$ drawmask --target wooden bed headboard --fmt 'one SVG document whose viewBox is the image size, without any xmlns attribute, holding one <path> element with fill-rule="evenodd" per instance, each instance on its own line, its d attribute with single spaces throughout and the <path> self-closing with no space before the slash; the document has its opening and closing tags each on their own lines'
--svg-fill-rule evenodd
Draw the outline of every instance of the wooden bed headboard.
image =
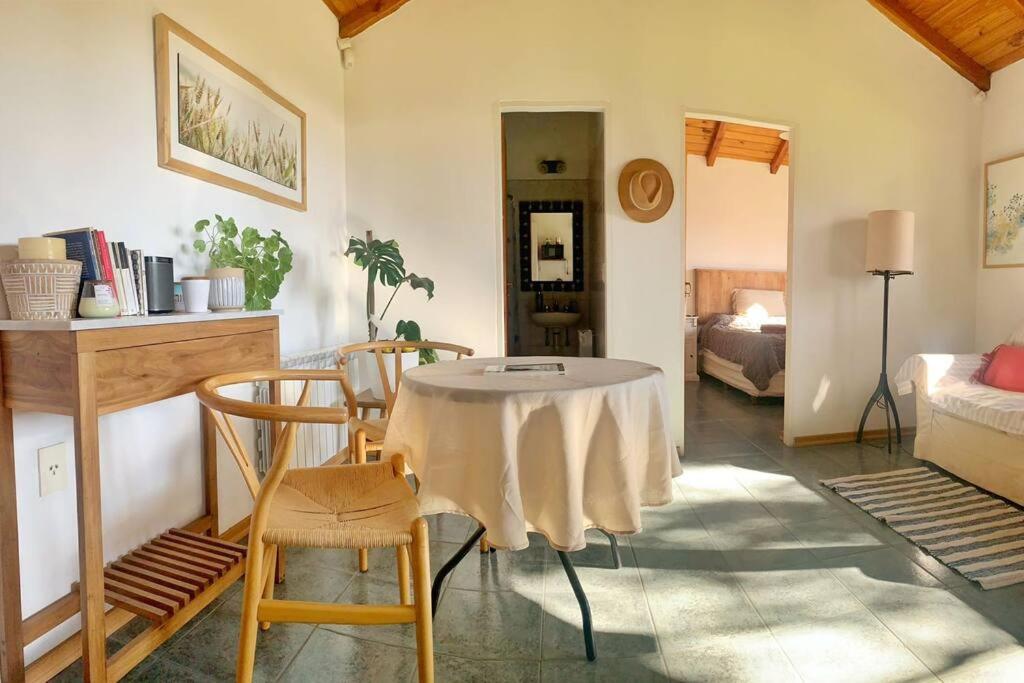
<svg viewBox="0 0 1024 683">
<path fill-rule="evenodd" d="M 783 271 L 728 270 L 724 269 L 694 269 L 694 280 L 695 312 L 700 322 L 717 313 L 732 313 L 732 290 L 743 288 L 785 291 L 787 273 Z"/>
</svg>

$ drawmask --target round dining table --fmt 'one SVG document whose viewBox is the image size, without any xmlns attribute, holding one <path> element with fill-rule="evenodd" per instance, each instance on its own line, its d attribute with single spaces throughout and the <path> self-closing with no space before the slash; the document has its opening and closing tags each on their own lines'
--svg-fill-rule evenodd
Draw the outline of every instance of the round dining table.
<svg viewBox="0 0 1024 683">
<path fill-rule="evenodd" d="M 588 602 L 567 553 L 585 548 L 585 530 L 598 528 L 614 542 L 615 536 L 641 532 L 641 507 L 669 504 L 673 498 L 673 479 L 682 471 L 671 434 L 669 406 L 663 372 L 656 366 L 629 360 L 565 357 L 518 357 L 514 358 L 472 358 L 419 366 L 404 373 L 383 446 L 384 457 L 401 452 L 418 481 L 418 497 L 422 514 L 454 513 L 468 516 L 479 522 L 479 529 L 441 569 L 433 582 L 435 614 L 442 581 L 485 533 L 491 547 L 517 551 L 529 546 L 528 532 L 541 533 L 558 554 L 581 607 L 588 660 L 595 658 Z"/>
</svg>

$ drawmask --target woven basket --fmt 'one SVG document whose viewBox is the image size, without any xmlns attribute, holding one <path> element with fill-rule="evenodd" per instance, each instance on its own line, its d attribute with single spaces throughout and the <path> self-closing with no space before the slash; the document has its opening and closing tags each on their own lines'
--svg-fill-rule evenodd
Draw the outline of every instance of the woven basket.
<svg viewBox="0 0 1024 683">
<path fill-rule="evenodd" d="M 79 293 L 82 264 L 78 261 L 32 260 L 14 260 L 0 264 L 0 273 L 12 319 L 17 320 L 67 320 L 74 316 Z"/>
</svg>

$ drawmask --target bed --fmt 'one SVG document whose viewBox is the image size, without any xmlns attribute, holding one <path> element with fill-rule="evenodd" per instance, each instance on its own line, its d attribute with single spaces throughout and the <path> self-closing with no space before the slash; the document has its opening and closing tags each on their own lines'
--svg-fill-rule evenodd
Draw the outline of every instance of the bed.
<svg viewBox="0 0 1024 683">
<path fill-rule="evenodd" d="M 778 292 L 780 301 L 786 285 L 786 272 L 713 269 L 694 269 L 695 312 L 698 318 L 698 353 L 700 361 L 700 371 L 746 393 L 752 397 L 784 397 L 785 373 L 785 317 L 774 316 L 760 309 L 761 315 L 737 316 L 733 311 L 734 292 L 748 290 Z"/>
</svg>

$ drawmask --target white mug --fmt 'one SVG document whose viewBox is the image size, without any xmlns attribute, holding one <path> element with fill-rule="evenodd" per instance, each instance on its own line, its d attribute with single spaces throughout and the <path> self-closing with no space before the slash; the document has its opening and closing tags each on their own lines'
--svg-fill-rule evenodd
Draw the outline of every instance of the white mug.
<svg viewBox="0 0 1024 683">
<path fill-rule="evenodd" d="M 203 277 L 187 277 L 182 279 L 181 284 L 183 289 L 183 293 L 186 313 L 204 313 L 209 311 L 210 279 Z"/>
</svg>

